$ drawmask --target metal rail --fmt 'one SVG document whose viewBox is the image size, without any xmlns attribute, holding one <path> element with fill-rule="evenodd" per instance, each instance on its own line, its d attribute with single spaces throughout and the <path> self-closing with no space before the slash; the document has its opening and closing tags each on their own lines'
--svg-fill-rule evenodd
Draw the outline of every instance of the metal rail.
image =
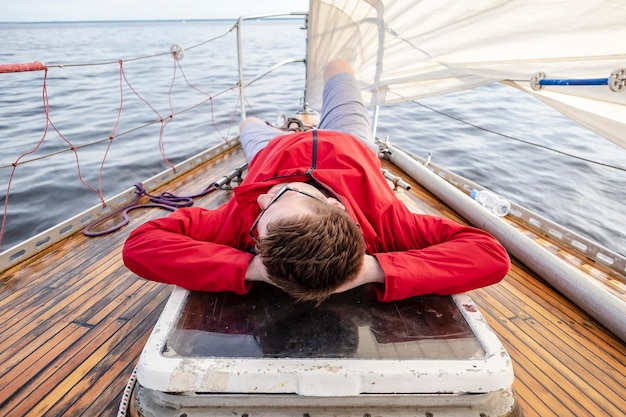
<svg viewBox="0 0 626 417">
<path fill-rule="evenodd" d="M 613 270 L 622 277 L 626 277 L 626 257 L 619 254 L 579 234 L 516 203 L 511 201 L 511 211 L 508 215 L 516 218 L 531 229 L 558 241 L 570 249 L 590 259 L 597 261 L 609 269 Z M 405 150 L 402 151 L 440 177 L 468 194 L 474 189 L 480 190 L 485 188 L 469 180 L 464 177 L 439 166 L 420 156 Z"/>
<path fill-rule="evenodd" d="M 577 268 L 550 252 L 533 240 L 522 234 L 519 230 L 474 202 L 467 197 L 464 185 L 457 179 L 448 180 L 441 172 L 437 172 L 426 167 L 410 154 L 387 143 L 385 155 L 393 163 L 447 204 L 454 210 L 473 224 L 487 231 L 496 237 L 510 253 L 572 301 L 609 329 L 623 341 L 626 341 L 626 304 L 624 300 L 611 293 L 590 279 Z M 623 275 L 625 269 L 621 268 L 618 273 Z M 522 210 L 516 204 L 515 210 Z"/>
<path fill-rule="evenodd" d="M 257 77 L 247 84 L 244 82 L 243 65 L 242 31 L 242 23 L 247 20 L 256 20 L 275 17 L 296 16 L 307 16 L 308 12 L 291 12 L 287 13 L 267 14 L 244 16 L 239 18 L 236 24 L 237 30 L 237 50 L 238 62 L 239 84 L 240 92 L 241 114 L 241 118 L 242 120 L 246 118 L 245 100 L 245 87 L 251 84 L 258 79 L 279 67 L 287 63 L 296 62 L 304 62 L 301 60 L 290 60 L 281 62 L 260 76 Z"/>
</svg>

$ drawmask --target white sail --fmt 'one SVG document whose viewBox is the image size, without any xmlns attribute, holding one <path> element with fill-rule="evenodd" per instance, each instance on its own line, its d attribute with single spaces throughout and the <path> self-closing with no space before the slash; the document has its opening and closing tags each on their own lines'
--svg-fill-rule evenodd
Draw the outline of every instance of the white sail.
<svg viewBox="0 0 626 417">
<path fill-rule="evenodd" d="M 330 59 L 337 57 L 348 59 L 354 66 L 367 103 L 371 105 L 390 104 L 458 91 L 497 82 L 504 82 L 532 94 L 578 122 L 626 149 L 626 87 L 615 93 L 607 85 L 587 86 L 544 86 L 538 91 L 531 89 L 531 79 L 537 72 L 545 73 L 545 78 L 562 80 L 610 78 L 612 71 L 626 68 L 626 5 L 622 0 L 316 0 L 310 0 L 307 88 L 307 103 L 314 108 L 319 108 L 322 81 L 321 76 L 323 66 Z"/>
</svg>

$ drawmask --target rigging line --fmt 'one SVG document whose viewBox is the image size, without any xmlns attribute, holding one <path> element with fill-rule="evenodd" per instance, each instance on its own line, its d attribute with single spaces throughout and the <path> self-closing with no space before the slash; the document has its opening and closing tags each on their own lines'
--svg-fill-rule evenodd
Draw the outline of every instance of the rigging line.
<svg viewBox="0 0 626 417">
<path fill-rule="evenodd" d="M 208 97 L 211 97 L 211 95 L 202 90 L 190 82 L 186 75 L 180 62 L 178 59 L 175 59 L 175 64 L 176 62 L 177 67 L 180 71 L 183 78 L 188 86 L 199 93 Z"/>
<path fill-rule="evenodd" d="M 53 67 L 55 68 L 74 67 L 95 66 L 99 66 L 117 64 L 121 61 L 130 62 L 147 59 L 168 55 L 171 55 L 171 50 L 166 52 L 156 53 L 154 54 L 130 58 L 122 60 L 118 59 L 101 61 L 102 62 L 88 63 L 67 63 L 65 64 L 61 63 L 45 64 L 49 68 Z M 227 31 L 222 34 L 209 39 L 199 43 L 190 47 L 185 48 L 185 50 L 193 49 L 214 41 L 226 36 L 236 28 L 236 24 Z"/>
<path fill-rule="evenodd" d="M 167 157 L 165 150 L 164 137 L 164 131 L 166 126 L 173 120 L 174 114 L 174 110 L 172 100 L 172 93 L 176 78 L 177 70 L 177 66 L 178 60 L 174 58 L 174 70 L 168 92 L 168 101 L 170 109 L 170 113 L 169 117 L 165 122 L 161 124 L 159 139 L 159 147 L 162 157 L 166 164 L 170 166 L 175 173 L 176 169 L 175 166 L 171 163 Z"/>
<path fill-rule="evenodd" d="M 211 96 L 190 83 L 183 71 L 179 62 L 177 60 L 177 64 L 181 71 L 185 80 L 190 87 L 198 92 L 207 96 L 207 98 L 195 104 L 189 106 L 169 116 L 170 120 L 175 115 L 186 113 L 199 107 L 208 102 L 210 102 L 213 111 L 214 99 L 232 90 L 240 88 L 237 82 Z M 75 145 L 73 149 L 80 149 L 100 144 L 104 142 L 109 141 L 155 124 L 163 124 L 164 120 L 156 110 L 146 103 L 160 119 L 152 121 L 128 130 L 121 132 L 116 135 L 111 135 L 106 138 L 85 144 L 79 145 Z M 20 164 L 29 163 L 50 157 L 73 150 L 72 148 L 68 148 L 37 157 L 22 161 Z M 123 74 L 126 83 L 136 96 L 145 102 L 145 101 L 134 89 L 129 83 L 123 70 L 123 64 L 125 61 L 118 60 L 110 63 L 116 63 L 120 66 L 120 70 Z M 228 140 L 219 130 L 212 115 L 212 123 L 223 139 Z M 13 167 L 14 163 L 0 165 L 0 170 Z M 212 40 L 225 36 L 229 32 L 194 46 L 199 46 Z"/>
<path fill-rule="evenodd" d="M 205 45 L 205 44 L 219 39 L 226 36 L 238 27 L 236 22 L 229 30 L 222 34 L 197 44 L 190 47 L 185 48 L 185 50 L 188 50 L 192 49 Z"/>
<path fill-rule="evenodd" d="M 20 165 L 33 162 L 51 157 L 68 152 L 73 151 L 72 148 L 65 148 L 60 150 L 44 155 L 19 162 L 19 166 Z M 159 120 L 155 120 L 128 130 L 124 132 L 117 134 L 114 139 L 128 134 L 155 124 L 159 124 L 162 122 Z M 111 140 L 110 135 L 109 137 L 85 144 L 79 145 L 75 145 L 74 149 L 79 150 L 77 149 L 85 148 L 106 142 Z M 4 169 L 12 167 L 15 164 L 7 164 L 3 165 L 0 165 L 0 169 Z"/>
<path fill-rule="evenodd" d="M 213 106 L 213 99 L 222 95 L 229 91 L 230 91 L 239 87 L 235 83 L 234 85 L 221 91 L 216 94 L 205 99 L 197 103 L 183 109 L 177 112 L 176 115 L 179 115 L 195 109 L 208 102 Z M 113 139 L 116 139 L 147 127 L 157 124 L 161 124 L 163 120 L 159 119 L 135 127 L 119 133 L 113 136 Z M 72 148 L 67 148 L 37 157 L 18 162 L 20 165 L 33 162 L 60 154 L 72 151 Z M 88 143 L 79 145 L 75 145 L 75 149 L 79 149 L 97 145 L 111 140 L 111 136 Z M 13 162 L 8 164 L 0 165 L 0 170 L 13 167 Z"/>
<path fill-rule="evenodd" d="M 500 66 L 516 64 L 529 64 L 552 63 L 565 63 L 597 61 L 615 61 L 619 63 L 626 59 L 626 54 L 621 53 L 617 54 L 600 55 L 580 56 L 564 56 L 548 58 L 536 58 L 514 59 L 509 59 L 485 61 L 469 61 L 455 62 L 454 65 L 459 67 L 492 66 Z"/>
<path fill-rule="evenodd" d="M 589 159 L 558 150 L 539 144 L 494 131 L 484 127 L 476 125 L 454 116 L 433 108 L 417 101 L 413 100 L 414 103 L 434 112 L 452 119 L 477 129 L 526 144 L 547 150 L 586 162 L 626 172 L 626 167 L 622 167 Z"/>
<path fill-rule="evenodd" d="M 123 81 L 122 70 L 123 64 L 120 60 L 119 81 L 120 100 L 116 120 L 113 128 L 109 136 L 109 142 L 106 149 L 102 159 L 98 176 L 98 185 L 100 193 L 104 193 L 102 184 L 104 168 L 106 160 L 115 138 L 115 133 L 119 125 L 122 113 L 124 101 L 123 86 Z M 104 206 L 106 206 L 106 202 L 103 202 Z"/>
<path fill-rule="evenodd" d="M 73 152 L 77 170 L 78 177 L 80 182 L 86 187 L 95 193 L 101 201 L 104 206 L 105 202 L 104 195 L 100 193 L 97 189 L 85 180 L 83 176 L 80 163 L 80 159 L 78 155 L 77 149 L 75 145 L 65 137 L 50 118 L 49 109 L 49 103 L 47 106 L 48 109 L 45 113 L 46 117 L 48 120 L 49 124 L 61 139 L 67 143 L 70 147 L 70 150 Z"/>
<path fill-rule="evenodd" d="M 107 141 L 111 142 L 114 139 L 156 124 L 163 124 L 164 120 L 156 110 L 146 103 L 157 115 L 159 119 L 119 133 L 116 135 L 111 135 L 106 138 L 85 144 L 79 145 L 74 145 L 74 149 L 68 148 L 37 157 L 22 161 L 20 164 L 29 163 L 57 155 L 63 153 L 100 144 Z M 224 140 L 229 141 L 217 127 L 214 117 L 213 112 L 214 99 L 232 90 L 239 88 L 239 84 L 235 83 L 212 96 L 190 83 L 185 75 L 179 62 L 177 60 L 177 64 L 189 87 L 209 97 L 195 104 L 189 106 L 169 116 L 170 120 L 175 115 L 182 114 L 195 109 L 208 102 L 211 104 L 212 118 L 212 123 Z M 127 85 L 136 96 L 145 102 L 145 101 L 134 89 L 129 83 L 123 70 L 123 65 L 125 61 L 120 60 L 110 63 L 117 63 L 119 66 Z M 14 163 L 8 164 L 0 165 L 0 170 L 13 167 Z M 268 74 L 266 73 L 252 80 L 249 84 Z M 232 126 L 233 118 L 231 118 L 231 124 L 229 127 L 227 135 L 230 133 L 230 127 Z M 226 35 L 226 33 L 210 40 L 213 40 Z M 273 67 L 269 72 L 277 67 Z M 195 46 L 202 45 L 202 43 Z"/>
<path fill-rule="evenodd" d="M 56 132 L 59 137 L 69 145 L 69 150 L 74 153 L 78 177 L 81 183 L 96 194 L 104 204 L 104 196 L 96 189 L 84 179 L 81 170 L 80 162 L 76 146 L 66 138 L 54 124 L 50 117 L 50 107 L 47 86 L 47 79 L 48 71 L 47 67 L 44 71 L 44 76 L 42 96 L 44 114 L 45 116 L 45 126 L 43 135 L 37 144 L 33 149 L 22 154 L 11 165 L 13 169 L 10 175 L 5 202 L 5 213 L 7 209 L 9 193 L 13 176 L 18 165 L 21 165 L 20 160 L 22 158 L 37 151 L 44 141 L 47 136 L 50 127 Z M 5 214 L 0 229 L 0 244 L 1 242 L 1 236 L 4 230 L 4 225 L 6 218 L 6 214 Z"/>
<path fill-rule="evenodd" d="M 13 168 L 12 169 L 8 179 L 6 195 L 5 194 L 2 220 L 0 224 L 0 249 L 2 245 L 2 241 L 6 227 L 10 191 L 15 173 L 17 168 L 20 164 L 20 159 L 37 151 L 43 143 L 49 131 L 49 120 L 47 116 L 45 119 L 45 124 L 43 133 L 37 144 L 32 149 L 21 154 L 13 163 L 8 166 Z M 47 86 L 48 69 L 46 68 L 44 71 L 42 91 L 42 103 L 43 101 L 44 112 L 48 112 L 49 108 Z"/>
</svg>

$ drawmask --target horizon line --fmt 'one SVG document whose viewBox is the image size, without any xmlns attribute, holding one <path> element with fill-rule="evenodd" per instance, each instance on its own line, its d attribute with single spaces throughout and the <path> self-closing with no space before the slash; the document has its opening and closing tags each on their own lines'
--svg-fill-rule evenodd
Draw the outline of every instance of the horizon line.
<svg viewBox="0 0 626 417">
<path fill-rule="evenodd" d="M 38 20 L 8 21 L 0 20 L 0 24 L 28 24 L 51 23 L 121 23 L 119 22 L 128 23 L 166 22 L 190 22 L 213 21 L 236 21 L 241 17 L 245 17 L 244 15 L 239 17 L 229 18 L 225 17 L 221 18 L 180 18 L 130 19 L 114 19 L 80 20 Z M 288 20 L 302 18 L 302 15 L 286 15 L 284 16 L 280 16 L 263 18 L 262 20 Z"/>
</svg>

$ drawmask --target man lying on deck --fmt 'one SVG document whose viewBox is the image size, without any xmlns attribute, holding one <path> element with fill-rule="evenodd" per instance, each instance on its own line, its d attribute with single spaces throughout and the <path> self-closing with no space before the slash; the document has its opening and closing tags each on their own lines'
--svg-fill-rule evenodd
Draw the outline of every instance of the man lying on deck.
<svg viewBox="0 0 626 417">
<path fill-rule="evenodd" d="M 257 118 L 246 118 L 240 125 L 240 139 L 249 164 L 249 171 L 243 182 L 234 189 L 234 198 L 214 211 L 198 207 L 182 208 L 167 217 L 149 221 L 132 232 L 124 246 L 123 256 L 126 266 L 141 277 L 199 291 L 230 291 L 246 293 L 254 281 L 263 281 L 277 286 L 299 300 L 321 301 L 334 293 L 348 290 L 367 283 L 373 284 L 381 301 L 390 301 L 428 293 L 445 294 L 459 293 L 498 282 L 509 272 L 510 260 L 505 250 L 489 233 L 444 219 L 410 212 L 394 194 L 381 172 L 381 164 L 376 154 L 368 115 L 351 66 L 344 60 L 334 60 L 325 67 L 322 111 L 318 129 L 286 134 Z"/>
</svg>

